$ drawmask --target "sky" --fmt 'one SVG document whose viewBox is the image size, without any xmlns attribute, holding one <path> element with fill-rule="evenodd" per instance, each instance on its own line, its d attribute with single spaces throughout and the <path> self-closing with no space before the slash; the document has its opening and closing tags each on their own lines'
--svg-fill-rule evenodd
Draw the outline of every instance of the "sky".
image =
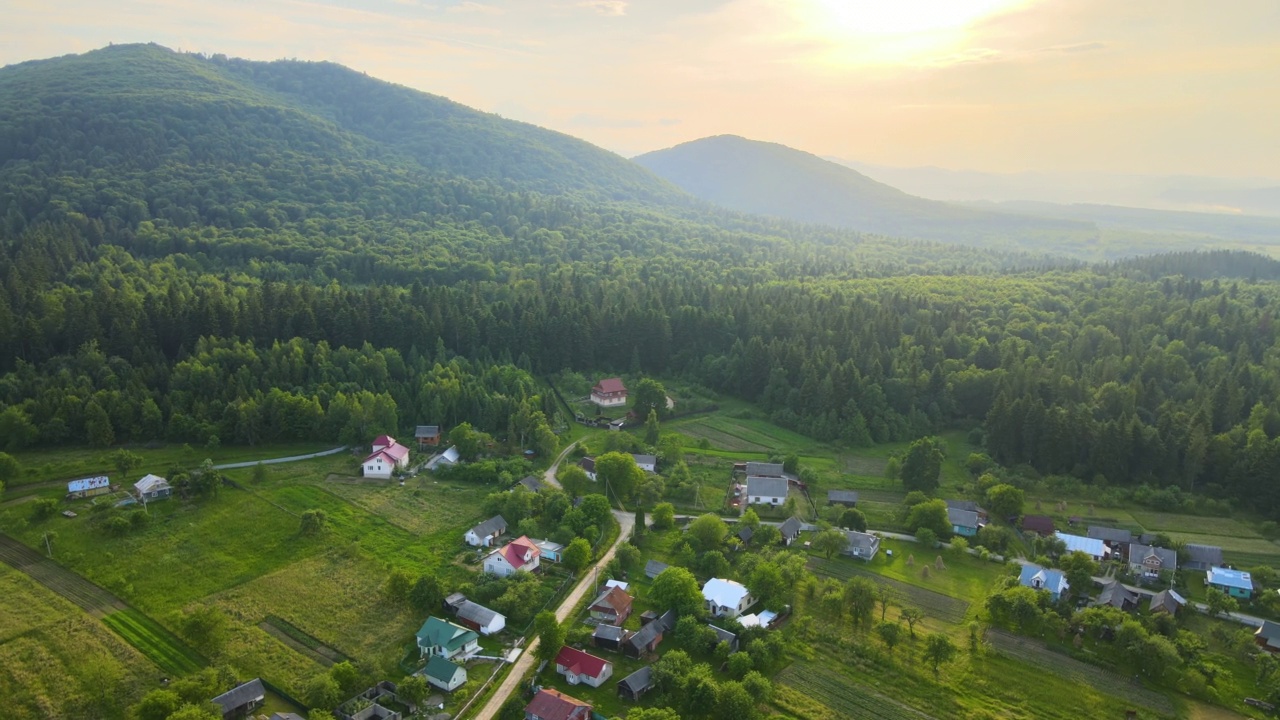
<svg viewBox="0 0 1280 720">
<path fill-rule="evenodd" d="M 865 163 L 1007 172 L 1073 172 L 1250 177 L 1280 177 L 1280 3 L 1275 0 L 857 0 L 202 0 L 0 0 L 0 64 L 87 51 L 110 43 L 155 42 L 175 49 L 267 60 L 286 58 L 330 61 L 494 113 L 559 130 L 628 156 L 711 135 L 735 134 Z"/>
</svg>

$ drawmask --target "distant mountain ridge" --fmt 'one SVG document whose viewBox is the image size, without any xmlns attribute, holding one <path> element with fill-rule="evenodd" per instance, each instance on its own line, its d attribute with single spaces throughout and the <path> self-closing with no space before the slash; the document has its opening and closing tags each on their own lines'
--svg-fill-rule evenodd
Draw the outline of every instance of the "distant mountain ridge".
<svg viewBox="0 0 1280 720">
<path fill-rule="evenodd" d="M 0 148 L 0 164 L 60 156 L 65 166 L 110 164 L 145 167 L 171 161 L 242 162 L 260 148 L 284 146 L 297 153 L 319 153 L 337 160 L 393 157 L 400 163 L 409 158 L 426 170 L 552 194 L 580 191 L 604 199 L 686 204 L 684 193 L 623 158 L 571 136 L 472 109 L 447 99 L 378 80 L 334 63 L 289 61 L 261 62 L 177 53 L 157 45 L 116 45 L 82 54 L 27 62 L 0 68 Z M 200 122 L 199 147 L 190 147 L 197 136 L 178 128 L 159 128 L 146 110 Z"/>
<path fill-rule="evenodd" d="M 736 210 L 887 235 L 990 245 L 994 239 L 1015 242 L 1042 239 L 1054 242 L 1069 238 L 1083 241 L 1097 230 L 1091 223 L 1063 219 L 1039 218 L 984 211 L 916 197 L 871 179 L 852 169 L 805 152 L 774 143 L 754 141 L 730 134 L 696 140 L 636 157 L 634 161 L 695 196 Z"/>
</svg>

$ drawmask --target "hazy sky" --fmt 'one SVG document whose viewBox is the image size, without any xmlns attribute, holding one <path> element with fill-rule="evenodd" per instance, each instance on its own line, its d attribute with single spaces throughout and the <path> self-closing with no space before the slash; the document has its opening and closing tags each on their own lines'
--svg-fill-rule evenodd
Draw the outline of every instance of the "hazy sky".
<svg viewBox="0 0 1280 720">
<path fill-rule="evenodd" d="M 1280 176 L 1280 4 L 1272 0 L 601 0 L 0 0 L 0 64 L 89 50 L 109 43 L 152 41 L 174 48 L 266 60 L 284 57 L 336 61 L 384 79 L 443 95 L 475 107 L 570 133 L 628 156 L 709 135 L 731 133 L 871 163 L 1005 171 L 1036 170 L 1239 176 Z"/>
</svg>

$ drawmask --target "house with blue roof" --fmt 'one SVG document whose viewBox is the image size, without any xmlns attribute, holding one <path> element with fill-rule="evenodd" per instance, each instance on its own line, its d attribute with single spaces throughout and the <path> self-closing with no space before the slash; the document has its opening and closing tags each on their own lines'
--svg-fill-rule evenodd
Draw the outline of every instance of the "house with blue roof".
<svg viewBox="0 0 1280 720">
<path fill-rule="evenodd" d="M 1078 551 L 1083 552 L 1099 562 L 1103 561 L 1109 553 L 1103 540 L 1059 532 L 1055 532 L 1055 537 L 1063 542 L 1068 553 Z"/>
<path fill-rule="evenodd" d="M 1207 571 L 1206 582 L 1208 586 L 1219 590 L 1234 598 L 1250 599 L 1254 588 L 1250 573 L 1230 568 L 1218 567 L 1212 567 Z"/>
<path fill-rule="evenodd" d="M 1059 570 L 1046 568 L 1033 564 L 1022 565 L 1019 581 L 1020 585 L 1034 589 L 1047 591 L 1055 602 L 1059 600 L 1062 594 L 1069 590 L 1069 585 L 1063 573 Z"/>
</svg>

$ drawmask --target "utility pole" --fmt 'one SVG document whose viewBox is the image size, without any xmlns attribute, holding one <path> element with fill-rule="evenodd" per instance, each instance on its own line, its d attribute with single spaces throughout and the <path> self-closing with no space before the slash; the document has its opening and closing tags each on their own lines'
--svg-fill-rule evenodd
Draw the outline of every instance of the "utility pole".
<svg viewBox="0 0 1280 720">
<path fill-rule="evenodd" d="M 48 557 L 52 558 L 51 545 L 49 539 L 48 531 L 45 531 L 43 536 L 46 546 Z"/>
</svg>

